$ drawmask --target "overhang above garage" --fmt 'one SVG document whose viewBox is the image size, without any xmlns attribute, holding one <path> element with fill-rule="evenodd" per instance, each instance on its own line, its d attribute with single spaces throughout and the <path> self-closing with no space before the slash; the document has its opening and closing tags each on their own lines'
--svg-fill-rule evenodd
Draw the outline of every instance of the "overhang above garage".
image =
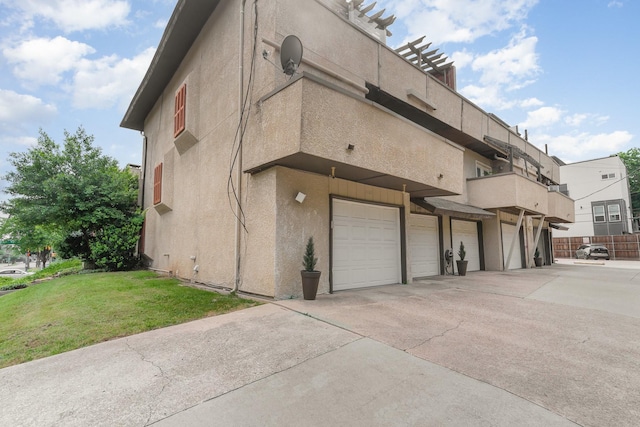
<svg viewBox="0 0 640 427">
<path fill-rule="evenodd" d="M 472 206 L 437 197 L 426 197 L 424 198 L 412 198 L 411 201 L 415 204 L 437 215 L 446 215 L 454 217 L 475 220 L 480 220 L 495 217 L 495 213 Z"/>
</svg>

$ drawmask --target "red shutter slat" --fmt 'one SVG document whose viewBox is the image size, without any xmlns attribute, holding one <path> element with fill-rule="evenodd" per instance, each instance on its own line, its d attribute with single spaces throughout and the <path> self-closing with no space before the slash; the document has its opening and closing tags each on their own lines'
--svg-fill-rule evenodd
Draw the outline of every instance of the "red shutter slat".
<svg viewBox="0 0 640 427">
<path fill-rule="evenodd" d="M 186 84 L 183 84 L 176 94 L 175 97 L 174 127 L 174 137 L 176 137 L 185 129 L 186 97 Z"/>
<path fill-rule="evenodd" d="M 153 201 L 154 205 L 161 203 L 162 185 L 162 163 L 161 163 L 155 167 L 154 172 L 154 182 L 153 197 Z"/>
</svg>

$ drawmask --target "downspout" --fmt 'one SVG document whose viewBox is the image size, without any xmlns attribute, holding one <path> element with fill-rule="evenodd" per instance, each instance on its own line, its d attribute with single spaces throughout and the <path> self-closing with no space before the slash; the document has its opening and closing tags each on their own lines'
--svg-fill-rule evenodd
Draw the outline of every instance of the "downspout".
<svg viewBox="0 0 640 427">
<path fill-rule="evenodd" d="M 141 196 L 141 208 L 144 212 L 145 205 L 144 207 L 144 201 L 146 177 L 147 154 L 147 150 L 148 140 L 143 130 L 139 132 L 143 138 L 143 158 L 141 182 L 140 186 Z"/>
<path fill-rule="evenodd" d="M 140 206 L 141 211 L 144 213 L 145 207 L 144 203 L 145 201 L 145 195 L 146 173 L 147 159 L 148 143 L 148 139 L 143 130 L 139 132 L 143 138 L 143 159 L 141 174 L 141 182 L 139 182 Z M 143 244 L 142 240 L 144 236 L 142 232 L 145 229 L 141 230 L 138 242 L 138 253 L 141 257 L 143 254 L 142 250 Z M 143 221 L 143 227 L 147 227 L 144 224 L 146 217 Z"/>
<path fill-rule="evenodd" d="M 237 179 L 238 185 L 236 203 L 236 218 L 235 241 L 235 272 L 233 292 L 237 292 L 239 288 L 240 276 L 241 248 L 241 223 L 240 214 L 241 210 L 242 178 L 242 145 L 241 145 L 242 136 L 239 132 L 238 137 L 239 150 L 237 168 Z M 242 0 L 240 12 L 239 57 L 239 69 L 238 108 L 238 117 L 239 129 L 242 125 L 243 89 L 243 77 L 244 71 L 243 67 L 244 59 L 244 38 L 245 8 L 246 0 Z"/>
</svg>

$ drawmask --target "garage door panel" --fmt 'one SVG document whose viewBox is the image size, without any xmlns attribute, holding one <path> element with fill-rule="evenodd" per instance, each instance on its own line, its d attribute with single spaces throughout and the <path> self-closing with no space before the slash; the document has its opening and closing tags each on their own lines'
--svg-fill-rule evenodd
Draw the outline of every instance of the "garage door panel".
<svg viewBox="0 0 640 427">
<path fill-rule="evenodd" d="M 452 220 L 452 227 L 453 249 L 456 261 L 459 257 L 458 256 L 459 246 L 461 241 L 464 242 L 466 255 L 465 259 L 468 260 L 467 271 L 476 271 L 480 270 L 480 253 L 477 223 L 472 221 Z"/>
<path fill-rule="evenodd" d="M 341 200 L 334 200 L 333 207 L 334 216 L 333 241 L 333 270 L 332 281 L 334 290 L 339 290 L 378 285 L 399 283 L 401 279 L 400 256 L 400 233 L 399 208 L 373 205 Z"/>
<path fill-rule="evenodd" d="M 507 270 L 512 269 L 518 269 L 523 268 L 522 261 L 522 255 L 520 238 L 515 225 L 503 223 L 501 224 L 502 234 L 503 258 L 503 264 Z M 514 236 L 518 236 L 513 251 L 508 267 L 507 265 L 507 260 Z"/>
<path fill-rule="evenodd" d="M 412 277 L 423 277 L 440 275 L 439 249 L 439 242 L 438 221 L 437 217 L 421 215 L 411 215 L 410 220 L 409 240 Z"/>
</svg>

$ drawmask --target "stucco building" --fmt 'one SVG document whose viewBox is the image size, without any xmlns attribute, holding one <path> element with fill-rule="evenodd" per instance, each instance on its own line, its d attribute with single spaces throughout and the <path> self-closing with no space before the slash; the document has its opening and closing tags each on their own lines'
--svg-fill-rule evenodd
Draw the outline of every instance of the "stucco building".
<svg viewBox="0 0 640 427">
<path fill-rule="evenodd" d="M 558 230 L 553 237 L 581 237 L 619 235 L 633 232 L 630 190 L 626 167 L 621 159 L 616 154 L 612 156 L 567 164 L 561 164 L 560 169 L 561 182 L 565 184 L 557 191 L 564 191 L 575 200 L 575 223 L 565 225 L 568 230 Z"/>
<path fill-rule="evenodd" d="M 469 271 L 527 267 L 531 264 L 536 243 L 550 262 L 550 223 L 573 222 L 573 200 L 558 192 L 548 192 L 548 185 L 560 184 L 559 165 L 495 116 L 484 111 L 455 91 L 455 67 L 421 39 L 395 50 L 384 43 L 394 18 L 366 8 L 362 1 L 325 0 L 219 1 L 179 0 L 150 67 L 122 121 L 122 126 L 144 132 L 141 202 L 147 211 L 141 248 L 153 268 L 197 281 L 277 298 L 301 296 L 300 272 L 306 240 L 313 235 L 321 272 L 320 293 L 365 286 L 412 282 L 415 278 L 451 273 L 444 256 L 448 248 L 457 254 L 460 241 L 465 241 Z M 282 41 L 294 34 L 304 47 L 299 67 L 281 56 Z"/>
</svg>

